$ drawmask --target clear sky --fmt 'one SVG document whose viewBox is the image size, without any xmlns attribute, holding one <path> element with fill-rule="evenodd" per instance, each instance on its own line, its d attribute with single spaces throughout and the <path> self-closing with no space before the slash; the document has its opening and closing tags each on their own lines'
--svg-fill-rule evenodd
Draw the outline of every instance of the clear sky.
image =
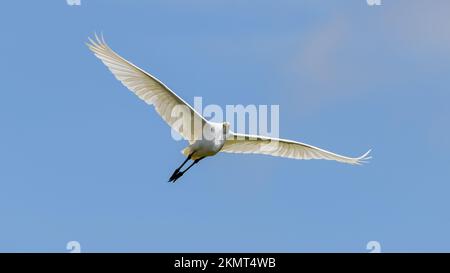
<svg viewBox="0 0 450 273">
<path fill-rule="evenodd" d="M 382 6 L 368 6 L 365 0 L 337 1 L 195 1 L 81 0 L 81 6 L 68 6 L 65 0 L 42 1 L 3 1 L 0 13 L 0 76 L 0 251 L 49 251 L 66 252 L 66 242 L 74 240 L 80 242 L 83 251 L 218 252 L 224 251 L 327 252 L 366 252 L 367 241 L 379 241 L 384 252 L 411 251 L 450 251 L 450 136 L 450 32 L 449 1 L 382 0 Z M 257 104 L 280 104 L 280 136 L 312 144 L 345 155 L 356 156 L 373 147 L 373 159 L 365 166 L 352 166 L 329 161 L 301 161 L 257 155 L 221 154 L 203 161 L 175 184 L 167 183 L 168 177 L 183 160 L 180 150 L 187 145 L 170 138 L 170 129 L 154 111 L 121 85 L 84 44 L 94 32 L 102 32 L 112 49 L 158 77 L 191 104 L 195 96 L 203 96 L 203 104 Z"/>
</svg>

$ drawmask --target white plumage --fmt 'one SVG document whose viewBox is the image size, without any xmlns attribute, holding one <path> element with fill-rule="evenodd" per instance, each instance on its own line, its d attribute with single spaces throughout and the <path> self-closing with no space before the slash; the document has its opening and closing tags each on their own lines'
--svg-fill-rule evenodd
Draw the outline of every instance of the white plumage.
<svg viewBox="0 0 450 273">
<path fill-rule="evenodd" d="M 192 107 L 155 77 L 141 69 L 117 54 L 108 46 L 102 36 L 101 40 L 96 34 L 96 42 L 89 38 L 88 46 L 101 61 L 106 65 L 116 78 L 141 99 L 150 105 L 154 106 L 158 114 L 190 144 L 182 151 L 188 158 L 195 160 L 189 168 L 203 158 L 214 155 L 219 152 L 236 153 L 253 153 L 297 159 L 320 159 L 333 160 L 344 163 L 353 164 L 361 164 L 370 159 L 368 155 L 370 151 L 359 157 L 353 158 L 340 155 L 306 144 L 290 140 L 271 138 L 263 136 L 256 136 L 234 133 L 229 128 L 229 123 L 216 123 L 208 121 Z M 176 106 L 182 106 L 186 111 L 189 122 L 185 128 L 176 124 L 179 117 L 172 114 Z M 204 126 L 214 129 L 214 137 L 209 139 L 203 138 Z M 185 172 L 180 172 L 181 165 L 170 178 L 173 182 Z"/>
<path fill-rule="evenodd" d="M 309 160 L 310 159 L 320 159 L 333 160 L 344 163 L 353 164 L 359 164 L 364 163 L 372 157 L 368 156 L 370 150 L 360 157 L 354 158 L 343 156 L 303 143 L 290 140 L 280 139 L 260 136 L 256 136 L 233 133 L 226 141 L 220 152 L 237 153 L 253 153 L 284 157 L 288 158 Z"/>
</svg>

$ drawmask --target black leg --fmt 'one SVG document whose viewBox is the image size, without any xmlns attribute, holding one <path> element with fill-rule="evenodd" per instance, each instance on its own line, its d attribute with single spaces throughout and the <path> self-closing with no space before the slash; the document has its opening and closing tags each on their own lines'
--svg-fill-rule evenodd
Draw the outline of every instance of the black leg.
<svg viewBox="0 0 450 273">
<path fill-rule="evenodd" d="M 168 183 L 169 182 L 171 182 L 176 176 L 179 172 L 182 167 L 188 162 L 186 161 L 189 161 L 194 153 L 195 152 L 191 153 L 181 165 L 176 169 L 175 170 L 169 179 Z"/>
<path fill-rule="evenodd" d="M 182 172 L 178 172 L 173 179 L 173 181 L 171 182 L 175 183 L 178 178 L 179 178 L 185 173 L 193 166 L 198 163 L 198 162 L 204 158 L 204 157 L 197 159 L 187 168 L 183 171 Z"/>
</svg>

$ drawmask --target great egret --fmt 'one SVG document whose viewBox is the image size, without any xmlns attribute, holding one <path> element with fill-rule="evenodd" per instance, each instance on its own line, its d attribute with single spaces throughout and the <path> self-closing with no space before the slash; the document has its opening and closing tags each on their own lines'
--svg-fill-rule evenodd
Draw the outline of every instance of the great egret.
<svg viewBox="0 0 450 273">
<path fill-rule="evenodd" d="M 187 158 L 171 175 L 169 182 L 174 182 L 193 166 L 206 157 L 215 155 L 219 152 L 236 153 L 253 153 L 297 159 L 323 159 L 358 165 L 369 159 L 370 150 L 360 157 L 353 158 L 339 155 L 307 144 L 290 140 L 273 138 L 263 136 L 249 135 L 236 133 L 230 130 L 229 122 L 217 123 L 208 121 L 192 107 L 155 77 L 141 69 L 117 54 L 109 47 L 103 39 L 95 35 L 96 42 L 89 38 L 88 47 L 109 69 L 118 80 L 148 104 L 154 106 L 157 113 L 191 145 L 181 151 Z M 190 123 L 184 128 L 191 126 L 192 130 L 188 130 L 176 125 L 178 117 L 173 115 L 171 110 L 180 105 L 186 108 Z M 213 137 L 205 138 L 195 136 L 203 135 L 206 130 L 214 132 Z M 189 160 L 193 160 L 192 164 L 183 171 L 179 171 Z M 202 124 L 197 128 L 195 124 Z"/>
</svg>

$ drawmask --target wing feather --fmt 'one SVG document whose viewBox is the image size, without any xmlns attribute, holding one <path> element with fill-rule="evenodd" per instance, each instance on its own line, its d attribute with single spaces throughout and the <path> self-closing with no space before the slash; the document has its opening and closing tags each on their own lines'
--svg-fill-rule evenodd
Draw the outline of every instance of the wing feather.
<svg viewBox="0 0 450 273">
<path fill-rule="evenodd" d="M 185 139 L 192 143 L 197 137 L 201 136 L 201 132 L 195 132 L 195 128 L 202 128 L 207 121 L 187 103 L 155 77 L 136 66 L 113 51 L 106 43 L 102 37 L 101 39 L 95 34 L 96 40 L 89 39 L 87 45 L 92 52 L 104 63 L 117 79 L 140 98 L 148 104 L 153 105 L 157 113 L 174 129 Z M 184 106 L 189 117 L 190 124 L 175 124 L 181 118 L 173 113 L 174 108 L 179 105 Z M 191 126 L 189 130 L 183 126 Z M 201 124 L 201 126 L 194 126 L 194 124 Z"/>
<path fill-rule="evenodd" d="M 308 144 L 303 143 L 290 140 L 280 139 L 260 136 L 232 133 L 231 132 L 220 152 L 235 153 L 247 153 L 262 154 L 297 159 L 302 159 L 306 160 L 313 159 L 319 159 L 332 160 L 348 164 L 359 165 L 366 162 L 372 157 L 368 156 L 371 150 L 370 150 L 363 155 L 355 158 L 339 155 Z"/>
</svg>

